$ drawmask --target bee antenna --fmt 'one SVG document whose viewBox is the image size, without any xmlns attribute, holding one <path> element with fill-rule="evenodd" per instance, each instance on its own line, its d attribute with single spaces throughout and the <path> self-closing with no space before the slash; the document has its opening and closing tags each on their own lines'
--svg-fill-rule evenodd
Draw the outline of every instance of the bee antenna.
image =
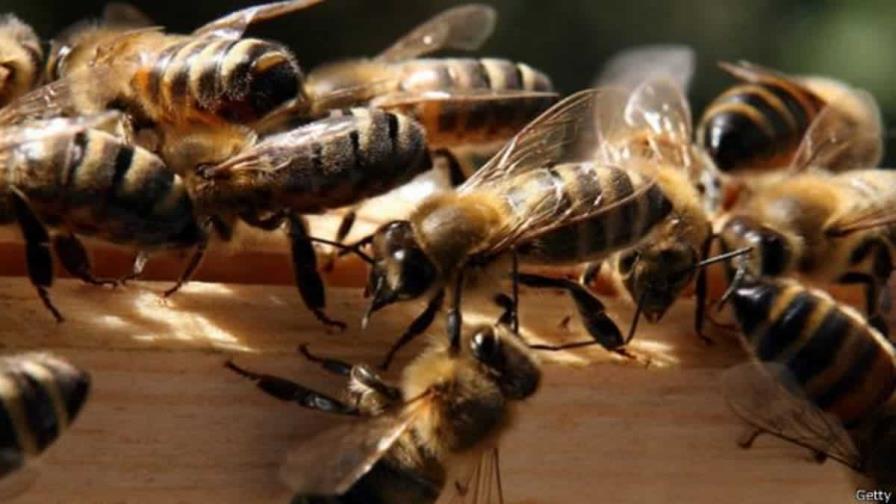
<svg viewBox="0 0 896 504">
<path fill-rule="evenodd" d="M 630 327 L 629 332 L 625 340 L 626 345 L 634 336 L 638 323 L 642 313 L 643 305 L 646 299 L 647 290 L 644 290 L 639 297 L 635 312 L 633 318 L 632 323 Z"/>
<path fill-rule="evenodd" d="M 326 244 L 334 247 L 340 249 L 342 255 L 349 253 L 353 253 L 370 265 L 374 263 L 372 257 L 360 250 L 363 245 L 367 243 L 366 239 L 360 241 L 352 245 L 348 245 L 331 240 L 315 237 L 309 237 L 309 241 Z"/>
<path fill-rule="evenodd" d="M 532 344 L 528 345 L 530 349 L 541 351 L 560 351 L 570 349 L 585 347 L 597 344 L 599 343 L 595 340 L 586 340 L 584 341 L 574 342 L 558 345 Z"/>
<path fill-rule="evenodd" d="M 745 279 L 747 274 L 744 268 L 737 269 L 733 278 L 728 288 L 718 302 L 717 311 L 721 311 L 722 309 L 729 300 L 740 285 Z"/>
</svg>

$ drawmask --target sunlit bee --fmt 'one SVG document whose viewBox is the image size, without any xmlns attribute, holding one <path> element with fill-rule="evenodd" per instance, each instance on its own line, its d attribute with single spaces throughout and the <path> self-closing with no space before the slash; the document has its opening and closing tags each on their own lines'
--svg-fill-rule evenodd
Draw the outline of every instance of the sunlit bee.
<svg viewBox="0 0 896 504">
<path fill-rule="evenodd" d="M 0 357 L 0 455 L 0 478 L 22 468 L 25 463 L 40 454 L 60 436 L 77 417 L 88 396 L 90 388 L 90 375 L 62 359 L 45 353 L 25 353 Z"/>
<path fill-rule="evenodd" d="M 31 27 L 27 25 L 12 14 L 0 15 L 0 106 L 4 106 L 12 100 L 32 89 L 39 82 L 43 61 L 43 52 L 39 39 Z"/>
<path fill-rule="evenodd" d="M 896 354 L 891 343 L 852 309 L 835 301 L 824 292 L 807 288 L 793 280 L 754 277 L 748 274 L 737 279 L 729 292 L 731 305 L 743 333 L 742 342 L 755 361 L 728 370 L 723 380 L 726 397 L 733 410 L 754 428 L 740 443 L 747 448 L 759 434 L 769 433 L 810 449 L 818 456 L 832 458 L 868 475 L 879 485 L 891 488 L 896 484 L 896 467 L 893 462 L 896 448 L 896 401 L 893 394 L 896 383 Z"/>
<path fill-rule="evenodd" d="M 789 76 L 746 62 L 736 64 L 722 63 L 722 68 L 741 81 L 723 93 L 708 106 L 700 122 L 697 138 L 723 171 L 735 173 L 787 168 L 792 165 L 822 167 L 835 171 L 851 169 L 876 167 L 882 156 L 882 127 L 879 109 L 874 99 L 866 92 L 829 78 L 813 76 L 797 77 Z M 815 151 L 819 145 L 831 142 L 841 145 L 839 149 L 826 149 L 824 157 Z"/>
<path fill-rule="evenodd" d="M 540 382 L 538 362 L 520 338 L 502 325 L 472 327 L 454 347 L 443 338 L 436 340 L 406 367 L 399 386 L 385 383 L 366 366 L 308 356 L 323 363 L 325 368 L 349 378 L 346 400 L 335 399 L 284 379 L 245 370 L 229 362 L 228 367 L 255 382 L 262 390 L 282 400 L 292 400 L 307 408 L 345 415 L 361 416 L 359 420 L 330 428 L 291 449 L 281 473 L 283 478 L 298 494 L 292 502 L 308 504 L 337 503 L 388 503 L 431 504 L 442 494 L 456 498 L 452 502 L 503 502 L 498 463 L 497 439 L 512 421 L 512 404 L 534 395 Z"/>
<path fill-rule="evenodd" d="M 370 239 L 374 259 L 367 289 L 374 294 L 368 314 L 396 302 L 428 296 L 429 306 L 390 352 L 387 362 L 398 348 L 429 323 L 443 302 L 445 290 L 450 289 L 453 299 L 449 317 L 450 333 L 456 337 L 461 292 L 476 285 L 494 288 L 516 255 L 523 264 L 575 264 L 600 259 L 643 240 L 671 211 L 670 203 L 654 179 L 642 171 L 590 160 L 566 161 L 576 156 L 569 149 L 585 137 L 584 131 L 592 124 L 595 100 L 601 92 L 589 89 L 563 100 L 526 127 L 494 157 L 455 191 L 435 194 L 419 205 L 407 219 L 384 224 Z M 603 310 L 603 305 L 577 283 L 521 273 L 511 277 L 527 285 L 567 289 L 573 297 L 590 332 L 615 351 L 623 345 L 621 334 Z M 497 273 L 497 278 L 479 278 Z"/>
<path fill-rule="evenodd" d="M 194 218 L 193 206 L 182 179 L 171 172 L 156 155 L 127 143 L 119 137 L 91 128 L 97 121 L 89 119 L 56 119 L 0 128 L 0 165 L 3 175 L 0 179 L 0 223 L 18 223 L 25 240 L 29 276 L 47 307 L 60 321 L 62 317 L 50 301 L 46 289 L 53 281 L 53 269 L 50 254 L 51 237 L 48 228 L 53 230 L 52 246 L 65 268 L 75 276 L 91 283 L 115 283 L 92 277 L 87 253 L 76 235 L 86 235 L 144 250 L 166 247 L 185 247 L 204 244 L 204 233 Z"/>
<path fill-rule="evenodd" d="M 800 174 L 762 185 L 732 211 L 720 232 L 720 238 L 725 248 L 732 249 L 748 246 L 754 247 L 756 253 L 736 260 L 753 275 L 780 276 L 800 275 L 818 283 L 858 283 L 866 286 L 866 307 L 872 323 L 882 330 L 886 329 L 885 317 L 880 310 L 880 303 L 887 290 L 886 285 L 893 267 L 894 248 L 896 239 L 896 173 L 889 170 L 855 170 L 838 174 L 815 172 Z"/>
</svg>

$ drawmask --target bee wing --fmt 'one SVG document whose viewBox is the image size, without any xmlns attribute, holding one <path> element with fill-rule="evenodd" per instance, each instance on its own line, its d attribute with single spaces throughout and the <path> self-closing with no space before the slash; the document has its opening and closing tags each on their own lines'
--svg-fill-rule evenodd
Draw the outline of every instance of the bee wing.
<svg viewBox="0 0 896 504">
<path fill-rule="evenodd" d="M 628 89 L 633 89 L 646 82 L 661 80 L 666 80 L 676 85 L 684 93 L 688 88 L 696 66 L 696 57 L 693 49 L 683 45 L 650 45 L 637 47 L 619 52 L 607 62 L 596 80 L 596 87 L 609 86 L 616 86 Z"/>
<path fill-rule="evenodd" d="M 566 161 L 584 158 L 582 143 L 588 140 L 593 140 L 593 117 L 596 101 L 604 91 L 599 89 L 588 89 L 574 94 L 558 102 L 527 125 L 516 135 L 494 156 L 457 189 L 462 192 L 474 191 L 482 187 L 525 172 Z"/>
<path fill-rule="evenodd" d="M 881 208 L 874 206 L 865 210 L 861 210 L 848 212 L 838 217 L 827 223 L 824 227 L 824 232 L 827 236 L 836 237 L 842 237 L 855 232 L 878 227 L 889 226 L 896 224 L 896 209 L 889 207 Z"/>
<path fill-rule="evenodd" d="M 126 26 L 141 27 L 152 26 L 154 23 L 152 19 L 142 11 L 132 4 L 124 2 L 109 2 L 104 6 L 102 17 L 104 24 L 115 26 Z"/>
<path fill-rule="evenodd" d="M 476 50 L 488 39 L 493 32 L 497 16 L 496 10 L 488 5 L 480 4 L 467 4 L 446 10 L 418 26 L 401 38 L 391 46 L 379 54 L 376 59 L 383 62 L 396 62 L 414 58 L 443 49 Z"/>
<path fill-rule="evenodd" d="M 98 115 L 73 118 L 61 118 L 31 121 L 25 124 L 10 126 L 0 127 L 0 151 L 13 148 L 24 143 L 43 140 L 61 135 L 71 135 L 93 127 L 105 124 L 120 117 L 118 112 L 108 112 Z"/>
<path fill-rule="evenodd" d="M 298 445 L 289 451 L 286 461 L 281 470 L 281 478 L 292 489 L 303 495 L 341 495 L 370 470 L 388 451 L 397 440 L 415 422 L 415 414 L 403 410 L 397 414 L 387 414 L 341 424 L 329 429 Z"/>
<path fill-rule="evenodd" d="M 517 90 L 466 90 L 461 92 L 433 91 L 414 93 L 392 93 L 380 96 L 371 101 L 371 106 L 382 109 L 402 111 L 408 108 L 414 108 L 421 117 L 439 113 L 444 107 L 450 107 L 454 105 L 462 106 L 474 102 L 490 102 L 492 110 L 518 111 L 520 104 L 537 100 L 543 100 L 545 109 L 557 100 L 559 94 L 551 92 L 521 91 Z"/>
<path fill-rule="evenodd" d="M 453 464 L 446 477 L 446 485 L 436 504 L 503 504 L 504 502 L 499 463 L 499 452 L 497 446 L 483 450 L 479 453 Z"/>
<path fill-rule="evenodd" d="M 199 36 L 212 35 L 236 39 L 242 36 L 246 29 L 252 24 L 285 15 L 314 5 L 324 0 L 286 0 L 288 1 L 273 2 L 246 8 L 221 17 L 194 30 L 193 35 Z"/>
<path fill-rule="evenodd" d="M 782 81 L 792 82 L 793 78 L 785 73 L 743 60 L 733 63 L 723 61 L 718 63 L 719 67 L 734 77 L 745 82 L 756 83 L 778 83 Z"/>
<path fill-rule="evenodd" d="M 850 437 L 837 418 L 824 412 L 811 403 L 801 392 L 790 372 L 782 365 L 753 361 L 732 367 L 723 374 L 722 385 L 726 401 L 735 414 L 749 424 L 760 430 L 808 449 L 825 455 L 854 469 L 859 467 L 859 454 Z"/>
<path fill-rule="evenodd" d="M 238 171 L 249 171 L 272 172 L 280 169 L 294 161 L 297 156 L 303 155 L 317 142 L 326 137 L 341 136 L 354 131 L 358 123 L 348 116 L 341 116 L 322 119 L 289 131 L 269 136 L 234 156 L 229 158 L 221 163 L 210 167 L 203 167 L 204 175 L 209 178 L 225 178 Z"/>
<path fill-rule="evenodd" d="M 814 119 L 807 129 L 795 154 L 790 169 L 795 173 L 811 168 L 821 168 L 836 167 L 838 171 L 873 167 L 877 163 L 866 159 L 850 157 L 846 151 L 857 145 L 868 145 L 862 151 L 873 150 L 878 153 L 883 153 L 883 125 L 877 102 L 871 94 L 863 90 L 852 90 L 851 97 L 846 96 L 847 90 L 842 95 L 833 97 Z M 845 118 L 838 103 L 849 99 L 856 99 L 863 103 L 864 108 L 875 112 L 876 117 L 872 127 L 862 126 Z"/>
</svg>

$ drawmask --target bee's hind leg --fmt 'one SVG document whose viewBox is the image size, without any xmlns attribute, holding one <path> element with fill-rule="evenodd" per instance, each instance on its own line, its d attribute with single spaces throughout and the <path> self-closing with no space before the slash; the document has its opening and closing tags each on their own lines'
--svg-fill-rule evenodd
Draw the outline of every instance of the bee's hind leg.
<svg viewBox="0 0 896 504">
<path fill-rule="evenodd" d="M 291 245 L 291 252 L 295 278 L 300 294 L 306 305 L 312 312 L 318 320 L 328 326 L 334 326 L 343 331 L 347 326 L 344 322 L 330 318 L 324 311 L 326 305 L 324 284 L 317 268 L 317 258 L 312 242 L 307 233 L 307 228 L 303 219 L 299 216 L 291 215 L 287 218 L 289 227 L 288 234 Z"/>
<path fill-rule="evenodd" d="M 29 278 L 46 308 L 51 312 L 57 322 L 62 322 L 64 318 L 51 300 L 47 288 L 53 284 L 53 267 L 50 249 L 50 237 L 45 227 L 34 213 L 27 200 L 26 196 L 14 187 L 10 189 L 10 193 L 16 218 L 25 240 L 26 250 L 26 262 Z"/>
<path fill-rule="evenodd" d="M 58 234 L 53 237 L 53 249 L 65 270 L 75 277 L 89 284 L 96 285 L 107 285 L 116 286 L 120 283 L 118 279 L 110 278 L 99 278 L 94 276 L 92 272 L 92 267 L 89 255 L 82 243 L 75 234 Z"/>
</svg>

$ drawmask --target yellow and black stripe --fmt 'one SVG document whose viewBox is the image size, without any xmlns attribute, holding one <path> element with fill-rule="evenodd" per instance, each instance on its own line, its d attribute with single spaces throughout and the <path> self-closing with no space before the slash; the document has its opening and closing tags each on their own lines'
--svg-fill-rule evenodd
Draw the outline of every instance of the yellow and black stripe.
<svg viewBox="0 0 896 504">
<path fill-rule="evenodd" d="M 896 355 L 890 343 L 855 312 L 820 291 L 808 289 L 794 281 L 766 279 L 751 279 L 744 282 L 735 290 L 732 301 L 736 318 L 756 358 L 762 361 L 779 363 L 785 366 L 796 383 L 813 403 L 821 409 L 838 417 L 847 428 L 854 427 L 888 399 L 896 386 Z"/>
<path fill-rule="evenodd" d="M 787 166 L 809 126 L 824 105 L 823 101 L 806 88 L 791 80 L 780 78 L 736 85 L 724 92 L 709 105 L 703 115 L 698 130 L 698 140 L 722 170 L 779 168 Z"/>
<path fill-rule="evenodd" d="M 181 118 L 193 111 L 205 113 L 231 121 L 243 123 L 259 119 L 278 106 L 298 96 L 303 78 L 295 58 L 285 46 L 271 42 L 249 38 L 234 40 L 215 37 L 184 38 L 162 49 L 151 64 L 137 72 L 135 78 L 136 94 L 146 101 L 145 107 L 154 119 Z"/>
<path fill-rule="evenodd" d="M 660 188 L 636 171 L 598 165 L 592 162 L 562 164 L 547 168 L 534 170 L 494 185 L 494 189 L 490 189 L 505 205 L 505 210 L 516 221 L 522 222 L 539 209 L 549 208 L 557 218 L 569 211 L 583 215 L 582 208 L 598 205 L 605 210 L 590 218 L 582 219 L 551 231 L 531 241 L 519 244 L 517 249 L 526 261 L 546 263 L 578 263 L 605 257 L 610 253 L 632 245 L 642 238 L 671 212 L 671 204 Z M 642 190 L 647 183 L 653 184 L 646 190 Z"/>
<path fill-rule="evenodd" d="M 0 362 L 0 449 L 4 453 L 0 458 L 0 477 L 19 468 L 28 458 L 38 455 L 58 437 L 77 416 L 88 396 L 91 380 L 87 373 L 76 368 L 62 359 L 44 354 L 23 354 L 3 358 Z"/>
</svg>

